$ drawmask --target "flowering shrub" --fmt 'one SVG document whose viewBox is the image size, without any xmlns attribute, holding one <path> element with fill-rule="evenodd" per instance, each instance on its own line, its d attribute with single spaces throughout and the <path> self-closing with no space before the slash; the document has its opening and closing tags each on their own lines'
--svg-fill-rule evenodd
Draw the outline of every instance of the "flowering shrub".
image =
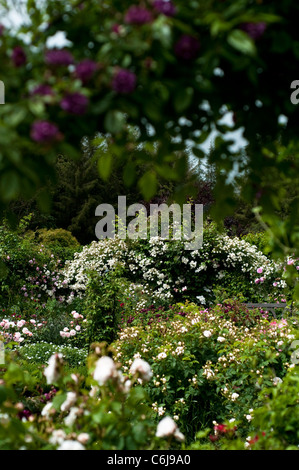
<svg viewBox="0 0 299 470">
<path fill-rule="evenodd" d="M 81 376 L 77 371 L 63 372 L 65 361 L 72 365 L 85 361 L 86 353 L 52 345 L 34 344 L 19 348 L 21 358 L 30 361 L 37 355 L 40 362 L 46 364 L 42 376 L 39 368 L 29 374 L 26 362 L 19 367 L 14 360 L 14 355 L 7 353 L 5 369 L 0 370 L 0 449 L 64 449 L 68 450 L 123 449 L 186 449 L 219 449 L 272 448 L 285 448 L 297 442 L 296 414 L 286 411 L 287 423 L 282 419 L 281 410 L 296 406 L 297 396 L 296 392 L 298 367 L 291 363 L 289 348 L 296 336 L 291 324 L 286 319 L 275 322 L 259 319 L 251 328 L 240 326 L 220 316 L 218 310 L 201 310 L 194 305 L 179 305 L 185 316 L 178 316 L 172 321 L 144 327 L 128 327 L 121 332 L 118 341 L 109 348 L 104 344 L 93 344 L 87 361 L 88 375 Z M 263 436 L 271 436 L 271 443 L 264 441 Z"/>
</svg>

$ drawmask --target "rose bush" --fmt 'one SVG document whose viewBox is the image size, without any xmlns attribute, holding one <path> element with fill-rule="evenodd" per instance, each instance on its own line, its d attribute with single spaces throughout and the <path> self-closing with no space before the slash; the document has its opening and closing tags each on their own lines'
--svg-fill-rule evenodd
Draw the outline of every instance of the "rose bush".
<svg viewBox="0 0 299 470">
<path fill-rule="evenodd" d="M 291 346 L 298 336 L 297 324 L 295 320 L 272 320 L 257 316 L 248 327 L 245 322 L 241 324 L 233 320 L 233 312 L 226 316 L 220 306 L 210 309 L 201 309 L 193 304 L 181 304 L 179 313 L 185 314 L 175 316 L 170 320 L 163 320 L 149 325 L 124 328 L 119 334 L 119 340 L 114 344 L 117 360 L 123 364 L 124 371 L 128 372 L 132 358 L 141 358 L 149 362 L 153 371 L 153 379 L 146 387 L 154 409 L 158 416 L 169 414 L 180 421 L 182 431 L 190 441 L 194 440 L 197 431 L 212 425 L 213 420 L 219 423 L 231 420 L 237 422 L 243 435 L 251 431 L 251 409 L 255 409 L 262 405 L 260 391 L 283 379 L 289 368 L 293 366 L 291 359 Z"/>
</svg>

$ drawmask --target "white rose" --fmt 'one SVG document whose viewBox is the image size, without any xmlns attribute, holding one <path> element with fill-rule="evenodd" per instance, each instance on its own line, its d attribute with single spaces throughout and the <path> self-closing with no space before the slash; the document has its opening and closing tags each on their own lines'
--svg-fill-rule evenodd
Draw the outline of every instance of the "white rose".
<svg viewBox="0 0 299 470">
<path fill-rule="evenodd" d="M 224 342 L 225 340 L 225 338 L 221 336 L 220 335 L 217 339 L 218 342 Z"/>
</svg>

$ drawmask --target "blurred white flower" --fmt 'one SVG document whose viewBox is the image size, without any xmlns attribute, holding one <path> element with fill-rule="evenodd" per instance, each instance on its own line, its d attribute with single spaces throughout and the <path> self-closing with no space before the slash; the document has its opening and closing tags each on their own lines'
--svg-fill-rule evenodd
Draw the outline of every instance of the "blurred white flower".
<svg viewBox="0 0 299 470">
<path fill-rule="evenodd" d="M 57 445 L 62 444 L 65 439 L 66 435 L 66 433 L 61 429 L 57 429 L 59 430 L 54 430 L 49 440 L 50 443 L 54 445 Z"/>
<path fill-rule="evenodd" d="M 56 449 L 59 450 L 85 450 L 85 448 L 82 444 L 77 441 L 73 440 L 66 440 Z"/>
<path fill-rule="evenodd" d="M 224 342 L 225 340 L 225 338 L 221 336 L 220 335 L 217 339 L 218 342 Z"/>
<path fill-rule="evenodd" d="M 110 379 L 114 377 L 116 377 L 117 373 L 116 367 L 114 361 L 108 356 L 103 356 L 96 362 L 96 366 L 93 375 L 94 379 L 100 384 L 98 385 L 103 385 Z"/>
<path fill-rule="evenodd" d="M 52 409 L 54 410 L 52 402 L 50 402 L 46 404 L 43 408 L 41 412 L 41 415 L 47 417 L 51 416 L 50 415 L 50 410 Z"/>
<path fill-rule="evenodd" d="M 78 414 L 79 408 L 77 407 L 72 407 L 68 415 L 64 420 L 65 425 L 69 427 L 71 427 L 74 423 L 77 417 L 77 412 Z"/>
<path fill-rule="evenodd" d="M 273 379 L 273 383 L 275 386 L 279 383 L 282 383 L 282 379 L 278 377 L 274 377 Z"/>
<path fill-rule="evenodd" d="M 86 444 L 88 441 L 90 437 L 88 433 L 81 433 L 77 436 L 77 440 L 82 444 Z"/>
<path fill-rule="evenodd" d="M 199 303 L 204 304 L 206 303 L 205 297 L 201 295 L 197 296 L 196 297 Z"/>
<path fill-rule="evenodd" d="M 75 392 L 69 391 L 71 392 L 67 392 L 67 396 L 66 400 L 62 403 L 61 407 L 61 411 L 63 411 L 63 412 L 68 410 L 75 404 L 77 396 Z"/>
</svg>

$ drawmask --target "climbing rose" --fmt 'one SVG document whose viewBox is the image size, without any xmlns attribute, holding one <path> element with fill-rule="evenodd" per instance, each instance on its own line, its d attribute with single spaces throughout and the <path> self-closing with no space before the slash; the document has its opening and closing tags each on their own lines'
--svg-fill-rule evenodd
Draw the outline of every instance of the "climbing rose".
<svg viewBox="0 0 299 470">
<path fill-rule="evenodd" d="M 21 46 L 17 46 L 13 49 L 12 58 L 13 63 L 16 67 L 20 67 L 23 66 L 26 62 L 27 58 L 25 53 L 22 47 Z"/>
<path fill-rule="evenodd" d="M 119 93 L 125 94 L 133 92 L 136 86 L 136 82 L 137 80 L 136 75 L 132 72 L 128 70 L 124 69 L 119 69 L 115 74 L 113 78 L 112 85 L 113 90 Z"/>
<path fill-rule="evenodd" d="M 75 92 L 73 93 L 69 93 L 65 95 L 60 104 L 61 108 L 65 111 L 72 114 L 80 115 L 84 114 L 87 110 L 88 104 L 88 98 L 81 94 L 82 93 Z"/>
<path fill-rule="evenodd" d="M 258 39 L 263 35 L 265 31 L 267 26 L 266 23 L 262 22 L 257 22 L 259 23 L 244 23 L 240 26 L 242 30 L 246 32 L 253 40 L 257 40 Z"/>
<path fill-rule="evenodd" d="M 125 15 L 125 23 L 130 24 L 138 24 L 140 25 L 148 23 L 152 21 L 152 16 L 150 12 L 146 9 L 142 7 L 138 6 L 131 6 L 127 11 Z"/>
<path fill-rule="evenodd" d="M 199 41 L 195 38 L 189 35 L 182 35 L 175 45 L 175 54 L 180 58 L 184 60 L 191 60 L 196 58 L 200 45 Z"/>
<path fill-rule="evenodd" d="M 66 50 L 54 49 L 46 52 L 46 61 L 49 65 L 60 66 L 66 66 L 71 65 L 74 61 L 72 54 L 68 51 Z"/>
<path fill-rule="evenodd" d="M 31 137 L 34 141 L 42 143 L 48 143 L 52 142 L 61 138 L 61 135 L 58 128 L 55 124 L 48 122 L 50 121 L 44 121 L 40 120 L 34 122 L 31 129 Z"/>
</svg>

